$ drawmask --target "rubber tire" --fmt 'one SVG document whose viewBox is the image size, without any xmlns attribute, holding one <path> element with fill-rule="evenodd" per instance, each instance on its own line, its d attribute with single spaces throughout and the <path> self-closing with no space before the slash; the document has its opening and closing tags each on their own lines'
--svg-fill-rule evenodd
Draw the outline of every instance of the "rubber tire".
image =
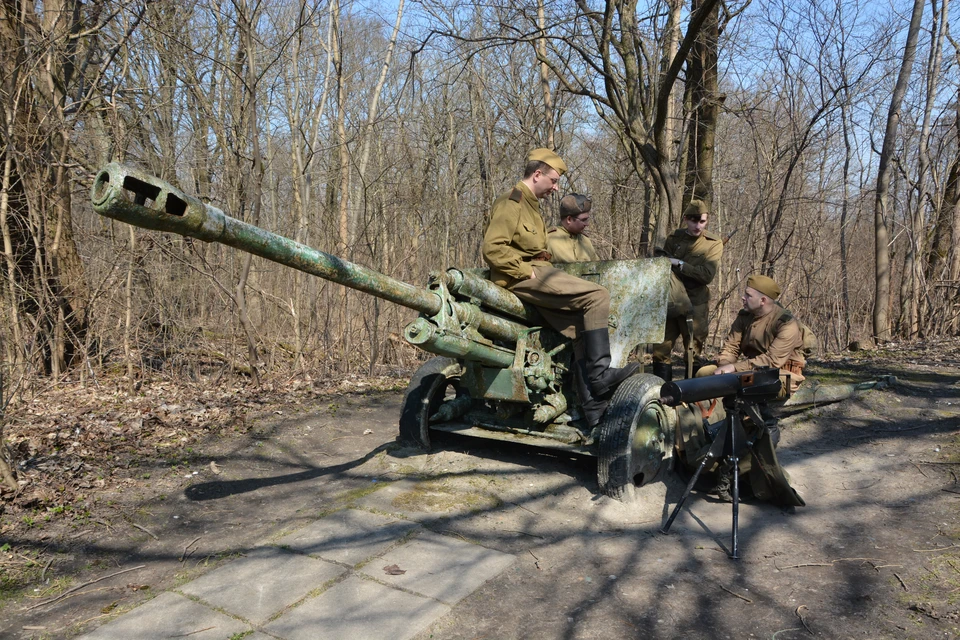
<svg viewBox="0 0 960 640">
<path fill-rule="evenodd" d="M 632 498 L 635 487 L 651 482 L 659 475 L 664 455 L 673 444 L 676 416 L 673 410 L 660 404 L 659 399 L 663 379 L 650 374 L 641 373 L 630 377 L 619 386 L 614 394 L 600 427 L 598 447 L 598 482 L 601 493 L 619 500 L 628 500 Z M 638 426 L 642 417 L 645 425 L 660 424 L 659 432 L 663 437 L 656 443 L 652 443 L 649 438 L 636 443 Z"/>
<path fill-rule="evenodd" d="M 448 389 L 452 389 L 457 395 L 461 394 L 459 371 L 460 367 L 456 360 L 444 357 L 434 357 L 426 362 L 418 369 L 409 382 L 401 407 L 398 439 L 401 444 L 413 446 L 429 451 L 431 442 L 429 432 L 429 416 L 436 412 L 446 395 Z"/>
</svg>

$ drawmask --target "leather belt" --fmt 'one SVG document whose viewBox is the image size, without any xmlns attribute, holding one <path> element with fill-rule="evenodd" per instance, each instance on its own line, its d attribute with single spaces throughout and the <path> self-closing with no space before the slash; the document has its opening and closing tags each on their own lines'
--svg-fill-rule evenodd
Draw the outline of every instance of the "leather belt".
<svg viewBox="0 0 960 640">
<path fill-rule="evenodd" d="M 552 261 L 552 254 L 547 251 L 542 251 L 532 256 L 526 256 L 522 257 L 522 261 L 527 262 L 536 260 L 545 261 L 549 262 Z"/>
</svg>

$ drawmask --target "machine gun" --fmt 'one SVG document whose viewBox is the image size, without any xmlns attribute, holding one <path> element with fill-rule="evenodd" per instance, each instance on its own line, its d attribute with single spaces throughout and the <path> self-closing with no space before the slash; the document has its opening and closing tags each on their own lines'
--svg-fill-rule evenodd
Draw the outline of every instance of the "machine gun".
<svg viewBox="0 0 960 640">
<path fill-rule="evenodd" d="M 739 493 L 739 459 L 746 451 L 750 450 L 766 428 L 756 404 L 777 398 L 783 386 L 779 376 L 779 368 L 768 367 L 752 371 L 707 376 L 666 383 L 661 388 L 661 402 L 668 406 L 675 407 L 683 402 L 688 404 L 722 397 L 726 416 L 717 430 L 708 432 L 713 441 L 707 453 L 691 478 L 661 532 L 667 534 L 706 465 L 723 457 L 732 466 L 733 472 L 732 536 L 730 558 L 739 560 L 738 535 Z M 748 417 L 755 427 L 749 439 L 743 425 L 743 417 Z"/>
<path fill-rule="evenodd" d="M 91 190 L 93 208 L 101 215 L 144 228 L 221 243 L 418 311 L 420 316 L 404 328 L 405 341 L 437 356 L 424 364 L 412 378 L 404 398 L 399 423 L 399 440 L 429 449 L 431 431 L 445 431 L 481 437 L 515 441 L 596 456 L 601 491 L 618 499 L 655 477 L 664 458 L 671 455 L 676 416 L 659 403 L 660 378 L 638 373 L 620 385 L 612 398 L 597 438 L 592 436 L 582 417 L 572 374 L 572 342 L 543 324 L 535 309 L 521 302 L 515 295 L 484 278 L 484 270 L 454 269 L 431 273 L 427 286 L 420 288 L 241 221 L 140 170 L 113 163 L 98 172 Z M 663 258 L 556 265 L 567 272 L 604 285 L 611 293 L 611 365 L 621 366 L 635 346 L 663 340 L 670 263 Z"/>
</svg>

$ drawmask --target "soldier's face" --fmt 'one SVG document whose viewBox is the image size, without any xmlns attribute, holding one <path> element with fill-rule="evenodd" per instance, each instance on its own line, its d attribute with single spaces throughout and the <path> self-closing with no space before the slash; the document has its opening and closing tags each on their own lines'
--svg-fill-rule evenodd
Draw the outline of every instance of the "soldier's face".
<svg viewBox="0 0 960 640">
<path fill-rule="evenodd" d="M 570 216 L 563 218 L 562 222 L 564 227 L 570 234 L 575 235 L 581 234 L 589 226 L 590 218 L 590 213 L 583 213 L 577 216 Z"/>
<path fill-rule="evenodd" d="M 767 299 L 767 297 L 751 287 L 746 287 L 742 299 L 741 297 L 743 308 L 749 312 L 754 313 L 763 308 L 764 304 Z"/>
<path fill-rule="evenodd" d="M 560 177 L 559 173 L 555 170 L 551 168 L 546 171 L 537 170 L 533 175 L 533 186 L 532 190 L 535 196 L 539 199 L 545 198 L 559 189 L 558 185 Z"/>
<path fill-rule="evenodd" d="M 685 217 L 686 230 L 689 235 L 696 237 L 700 236 L 708 223 L 708 216 L 704 213 L 703 215 L 691 217 Z"/>
</svg>

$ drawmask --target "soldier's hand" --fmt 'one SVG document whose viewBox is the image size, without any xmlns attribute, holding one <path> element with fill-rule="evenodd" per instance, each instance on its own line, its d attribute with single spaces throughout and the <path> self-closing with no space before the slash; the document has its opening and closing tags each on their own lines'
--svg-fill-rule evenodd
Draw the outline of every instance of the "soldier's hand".
<svg viewBox="0 0 960 640">
<path fill-rule="evenodd" d="M 714 372 L 713 375 L 719 375 L 731 373 L 735 372 L 735 365 L 731 364 L 727 364 L 718 367 Z"/>
</svg>

